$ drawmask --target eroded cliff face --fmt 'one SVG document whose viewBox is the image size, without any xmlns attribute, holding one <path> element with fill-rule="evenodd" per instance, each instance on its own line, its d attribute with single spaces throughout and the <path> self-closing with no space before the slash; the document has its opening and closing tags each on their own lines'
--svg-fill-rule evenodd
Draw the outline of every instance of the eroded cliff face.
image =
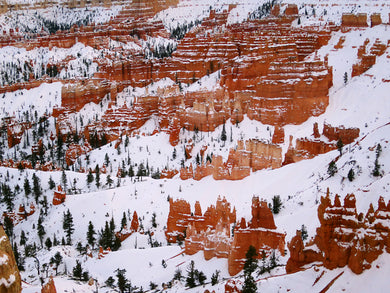
<svg viewBox="0 0 390 293">
<path fill-rule="evenodd" d="M 21 279 L 14 256 L 12 248 L 9 240 L 2 226 L 0 226 L 0 292 L 5 293 L 20 293 L 22 289 L 21 286 Z"/>
<path fill-rule="evenodd" d="M 389 227 L 390 219 L 390 202 L 386 205 L 382 197 L 379 198 L 377 211 L 373 209 L 372 203 L 365 217 L 362 212 L 358 214 L 356 208 L 356 197 L 352 194 L 348 194 L 344 199 L 344 205 L 341 204 L 340 197 L 336 195 L 333 205 L 328 193 L 326 196 L 321 198 L 321 202 L 318 208 L 318 216 L 321 225 L 317 229 L 315 237 L 304 246 L 299 230 L 288 245 L 290 252 L 290 257 L 287 263 L 286 269 L 287 273 L 292 273 L 298 271 L 307 265 L 314 262 L 321 262 L 326 268 L 331 269 L 347 266 L 356 274 L 360 274 L 366 269 L 371 268 L 370 264 L 382 254 L 384 249 L 388 252 L 390 251 L 390 231 Z"/>
<path fill-rule="evenodd" d="M 208 260 L 214 257 L 223 258 L 227 258 L 228 262 L 229 274 L 234 275 L 243 269 L 245 255 L 250 245 L 254 246 L 259 252 L 264 251 L 269 254 L 271 250 L 278 250 L 284 256 L 285 234 L 277 232 L 272 213 L 268 207 L 266 202 L 254 197 L 252 201 L 252 220 L 247 224 L 244 218 L 236 224 L 236 212 L 225 199 L 218 198 L 216 205 L 209 207 L 203 215 L 198 201 L 195 205 L 195 212 L 191 213 L 190 205 L 185 200 L 170 201 L 170 210 L 167 223 L 166 235 L 169 242 L 174 242 L 178 240 L 184 240 L 185 246 L 185 253 L 191 255 L 203 250 L 205 259 Z M 231 235 L 232 223 L 235 223 L 234 236 Z"/>
</svg>

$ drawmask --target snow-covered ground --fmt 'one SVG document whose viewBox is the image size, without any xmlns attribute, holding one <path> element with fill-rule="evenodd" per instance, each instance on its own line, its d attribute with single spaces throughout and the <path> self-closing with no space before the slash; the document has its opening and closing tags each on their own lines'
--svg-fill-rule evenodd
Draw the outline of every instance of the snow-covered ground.
<svg viewBox="0 0 390 293">
<path fill-rule="evenodd" d="M 66 171 L 68 187 L 77 190 L 76 194 L 68 194 L 64 204 L 50 207 L 44 221 L 45 237 L 61 239 L 65 236 L 62 226 L 63 213 L 69 209 L 72 213 L 75 225 L 72 246 L 57 246 L 50 249 L 40 249 L 36 255 L 42 264 L 49 263 L 51 257 L 60 252 L 65 259 L 58 269 L 60 275 L 54 278 L 58 292 L 93 292 L 97 288 L 70 279 L 64 273 L 71 275 L 77 259 L 81 261 L 82 266 L 99 284 L 99 292 L 110 292 L 110 288 L 102 287 L 109 276 L 115 277 L 116 269 L 126 269 L 126 275 L 133 285 L 148 289 L 151 281 L 162 288 L 161 284 L 171 281 L 176 270 L 180 268 L 184 275 L 191 260 L 195 260 L 195 267 L 205 273 L 208 282 L 216 270 L 221 270 L 221 278 L 229 278 L 226 259 L 204 260 L 202 252 L 191 256 L 181 254 L 182 250 L 178 245 L 168 246 L 164 234 L 169 208 L 168 198 L 182 198 L 190 202 L 192 207 L 199 200 L 203 211 L 222 195 L 237 209 L 237 217 L 251 218 L 251 199 L 255 195 L 270 201 L 274 195 L 280 195 L 284 208 L 274 217 L 278 229 L 285 232 L 287 242 L 304 223 L 311 238 L 319 224 L 317 217 L 318 202 L 329 186 L 332 197 L 338 193 L 342 198 L 349 193 L 355 193 L 358 212 L 366 212 L 370 203 L 376 207 L 379 196 L 383 196 L 387 202 L 390 198 L 390 153 L 389 149 L 390 117 L 389 82 L 382 82 L 390 79 L 390 48 L 380 57 L 372 68 L 360 76 L 351 78 L 352 66 L 357 60 L 357 48 L 369 39 L 368 49 L 378 37 L 386 44 L 388 39 L 388 25 L 351 31 L 347 33 L 334 32 L 329 43 L 317 52 L 317 57 L 327 57 L 333 69 L 333 86 L 330 91 L 329 105 L 325 113 L 300 125 L 286 125 L 285 138 L 291 135 L 296 138 L 311 136 L 314 121 L 321 129 L 324 121 L 334 126 L 359 127 L 361 132 L 358 142 L 344 147 L 342 157 L 337 161 L 338 173 L 332 178 L 327 173 L 328 164 L 339 155 L 337 150 L 311 159 L 272 170 L 261 170 L 240 181 L 215 181 L 210 176 L 199 181 L 191 180 L 181 181 L 178 175 L 172 179 L 156 180 L 146 176 L 141 181 L 114 177 L 123 160 L 147 164 L 155 170 L 166 167 L 178 169 L 184 156 L 184 144 L 191 138 L 195 143 L 193 154 L 198 153 L 203 145 L 209 146 L 207 152 L 222 155 L 226 160 L 230 148 L 235 147 L 237 140 L 255 138 L 270 141 L 274 127 L 246 118 L 237 126 L 226 121 L 227 142 L 219 142 L 222 126 L 209 133 L 181 132 L 176 159 L 172 155 L 175 149 L 169 143 L 167 134 L 161 133 L 151 136 L 131 136 L 127 147 L 123 139 L 119 152 L 114 148 L 115 142 L 94 150 L 87 156 L 82 156 L 77 164 L 86 167 L 102 166 L 107 153 L 111 162 L 107 172 L 115 180 L 112 187 L 106 185 L 107 175 L 101 174 L 102 187 L 98 189 L 93 181 L 88 187 L 86 174 Z M 337 276 L 344 271 L 328 292 L 368 292 L 375 283 L 375 292 L 388 292 L 387 275 L 390 269 L 389 254 L 385 253 L 372 264 L 372 268 L 359 275 L 353 274 L 348 268 L 329 270 L 319 267 L 287 276 L 283 266 L 259 277 L 259 292 L 318 292 Z M 145 230 L 153 232 L 152 240 L 159 242 L 160 247 L 150 247 L 147 234 L 135 233 L 123 242 L 121 248 L 100 259 L 82 256 L 75 249 L 77 243 L 86 244 L 87 227 L 90 220 L 98 232 L 112 216 L 118 229 L 124 212 L 129 223 L 135 210 Z M 38 88 L 5 94 L 0 98 L 1 118 L 9 116 L 24 117 L 24 112 L 39 116 L 51 112 L 55 104 L 60 105 L 61 83 L 43 84 Z M 241 21 L 252 11 L 262 4 L 257 1 L 201 1 L 181 1 L 177 7 L 164 10 L 157 16 L 169 28 L 207 17 L 210 9 L 227 9 L 227 4 L 239 4 L 230 12 L 229 21 Z M 304 0 L 296 1 L 286 0 L 282 3 L 299 3 L 302 25 L 330 20 L 340 22 L 342 12 L 380 12 L 385 22 L 389 7 L 385 1 L 382 6 L 376 1 L 366 1 L 359 7 L 357 0 L 344 0 L 333 6 L 334 1 L 313 2 L 314 7 Z M 0 180 L 15 188 L 15 208 L 22 204 L 29 206 L 34 197 L 24 195 L 23 186 L 26 177 L 31 183 L 33 172 L 39 177 L 43 193 L 51 203 L 53 192 L 47 185 L 50 177 L 59 185 L 62 181 L 62 172 L 44 172 L 0 167 Z M 99 53 L 78 43 L 72 49 L 38 49 L 30 51 L 8 47 L 0 49 L 0 64 L 11 56 L 23 63 L 41 55 L 45 64 L 52 58 L 62 59 L 79 54 L 87 59 Z M 117 103 L 130 105 L 135 99 L 163 87 L 173 85 L 174 81 L 168 79 L 154 82 L 146 88 L 127 88 L 118 96 Z M 36 227 L 39 216 L 37 212 L 15 227 L 15 242 L 19 244 L 21 231 L 26 233 L 28 244 L 39 243 Z M 25 269 L 21 276 L 25 282 L 23 292 L 38 292 L 40 287 L 34 258 L 26 258 Z M 81 128 L 81 120 L 99 119 L 109 104 L 105 99 L 101 105 L 88 104 L 72 118 Z M 218 88 L 218 71 L 189 86 L 184 86 L 183 91 L 211 90 Z M 383 148 L 379 160 L 382 176 L 371 176 L 375 159 L 375 148 L 379 142 Z M 207 289 L 224 293 L 224 281 L 214 286 L 208 285 L 188 290 L 188 292 L 203 292 Z M 157 126 L 153 118 L 141 128 L 140 133 L 152 133 Z M 167 292 L 184 292 L 184 285 L 177 282 Z M 345 37 L 344 47 L 337 50 L 333 48 L 341 36 Z M 353 182 L 345 180 L 351 167 L 357 176 Z M 5 156 L 13 157 L 17 147 L 5 151 Z M 55 132 L 55 122 L 52 118 L 47 132 Z M 152 227 L 153 212 L 156 216 L 157 228 Z M 289 255 L 278 260 L 284 266 Z M 312 285 L 323 270 L 324 274 L 317 283 Z M 282 151 L 287 152 L 288 143 L 287 139 Z M 344 72 L 348 74 L 348 82 L 344 83 Z M 195 157 L 185 163 L 195 163 Z M 27 134 L 32 137 L 33 128 Z M 7 208 L 1 202 L 2 211 Z M 48 268 L 49 275 L 54 269 Z M 166 268 L 161 264 L 166 261 Z"/>
</svg>

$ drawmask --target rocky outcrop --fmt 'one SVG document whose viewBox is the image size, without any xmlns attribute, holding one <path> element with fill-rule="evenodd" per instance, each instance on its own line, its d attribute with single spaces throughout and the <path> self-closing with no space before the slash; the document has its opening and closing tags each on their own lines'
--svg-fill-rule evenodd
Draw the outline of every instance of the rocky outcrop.
<svg viewBox="0 0 390 293">
<path fill-rule="evenodd" d="M 198 201 L 195 205 L 195 211 L 191 213 L 190 205 L 185 200 L 178 200 L 174 201 L 170 198 L 170 210 L 167 223 L 166 237 L 169 242 L 175 242 L 178 240 L 184 240 L 185 246 L 185 253 L 191 255 L 203 250 L 205 260 L 208 260 L 214 257 L 221 258 L 228 258 L 229 272 L 232 276 L 236 274 L 242 269 L 244 263 L 245 255 L 250 245 L 254 246 L 259 251 L 269 252 L 273 249 L 277 249 L 284 256 L 285 235 L 281 233 L 277 232 L 272 213 L 268 207 L 266 201 L 261 201 L 255 196 L 252 201 L 252 219 L 247 225 L 245 219 L 241 219 L 240 223 L 236 224 L 233 238 L 231 235 L 232 224 L 236 222 L 236 214 L 235 209 L 231 209 L 230 205 L 226 200 L 219 197 L 215 206 L 209 207 L 203 215 Z"/>
<path fill-rule="evenodd" d="M 360 133 L 360 129 L 358 128 L 347 128 L 344 126 L 338 126 L 334 127 L 329 124 L 325 123 L 324 122 L 323 131 L 323 135 L 329 139 L 329 141 L 336 141 L 340 140 L 345 144 L 349 144 L 359 137 Z"/>
<path fill-rule="evenodd" d="M 41 293 L 57 293 L 57 292 L 53 278 L 51 277 L 48 282 L 44 285 L 42 286 Z"/>
<path fill-rule="evenodd" d="M 342 16 L 342 23 L 341 25 L 345 27 L 366 27 L 368 26 L 367 21 L 367 14 L 365 13 L 351 14 L 353 13 L 343 13 Z"/>
<path fill-rule="evenodd" d="M 191 233 L 191 231 L 195 231 L 204 232 L 209 229 L 215 230 L 218 224 L 221 228 L 229 231 L 230 224 L 234 223 L 236 219 L 236 214 L 235 209 L 231 210 L 230 205 L 225 198 L 221 199 L 219 196 L 215 206 L 213 205 L 207 208 L 206 212 L 203 215 L 202 213 L 199 201 L 195 203 L 195 210 L 193 214 L 191 211 L 190 204 L 184 200 L 176 200 L 170 199 L 170 209 L 167 222 L 167 229 L 165 233 L 167 238 L 168 242 L 173 243 L 179 240 L 182 241 L 186 238 L 187 233 Z M 186 249 L 189 254 L 195 253 L 193 247 L 189 244 Z"/>
<path fill-rule="evenodd" d="M 242 219 L 236 226 L 234 230 L 234 236 L 228 258 L 228 267 L 230 275 L 234 275 L 241 271 L 244 265 L 245 259 L 245 255 L 250 245 L 254 246 L 258 252 L 263 251 L 268 253 L 272 250 L 278 250 L 282 256 L 284 255 L 285 243 L 285 234 L 277 232 L 273 217 L 273 215 L 266 202 L 261 200 L 257 197 L 252 198 L 252 218 L 250 222 L 246 223 L 245 219 Z"/>
<path fill-rule="evenodd" d="M 363 45 L 359 47 L 358 52 L 358 62 L 352 66 L 352 77 L 361 75 L 361 74 L 365 72 L 373 66 L 376 62 L 376 57 L 379 56 L 383 55 L 387 48 L 389 47 L 390 43 L 388 40 L 386 45 L 384 42 L 383 44 L 381 40 L 377 39 L 375 41 L 371 48 L 370 47 L 369 53 L 365 53 L 369 50 L 367 50 L 367 46 L 369 42 L 368 38 Z"/>
<path fill-rule="evenodd" d="M 92 150 L 92 149 L 87 141 L 83 145 L 75 144 L 70 144 L 65 154 L 65 160 L 68 166 L 70 166 L 74 164 L 78 157 L 79 157 L 82 155 L 86 154 Z"/>
<path fill-rule="evenodd" d="M 66 198 L 66 194 L 63 190 L 60 184 L 59 186 L 58 184 L 56 192 L 55 190 L 54 192 L 53 201 L 53 205 L 58 205 L 64 203 Z"/>
<path fill-rule="evenodd" d="M 379 255 L 383 253 L 383 249 L 390 252 L 390 227 L 390 202 L 386 205 L 382 197 L 379 198 L 377 211 L 376 212 L 371 204 L 365 217 L 362 213 L 358 214 L 356 208 L 356 200 L 354 194 L 346 195 L 343 206 L 338 195 L 335 196 L 333 205 L 328 192 L 326 196 L 321 198 L 321 202 L 318 208 L 318 217 L 320 221 L 320 226 L 316 232 L 316 236 L 304 246 L 299 231 L 288 245 L 290 252 L 290 257 L 287 263 L 286 270 L 289 273 L 293 273 L 314 262 L 321 262 L 326 268 L 331 269 L 347 266 L 356 274 L 362 273 L 364 269 L 370 268 L 372 263 Z"/>
<path fill-rule="evenodd" d="M 20 274 L 18 269 L 10 242 L 2 226 L 0 224 L 0 292 L 9 293 L 20 293 L 22 289 L 21 286 L 21 279 Z"/>
</svg>

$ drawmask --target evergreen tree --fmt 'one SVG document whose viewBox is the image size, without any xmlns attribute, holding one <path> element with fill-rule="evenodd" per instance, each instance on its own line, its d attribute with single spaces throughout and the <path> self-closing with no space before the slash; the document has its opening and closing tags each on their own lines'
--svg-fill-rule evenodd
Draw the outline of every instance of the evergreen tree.
<svg viewBox="0 0 390 293">
<path fill-rule="evenodd" d="M 50 238 L 48 237 L 45 242 L 45 246 L 46 246 L 48 250 L 50 250 L 52 246 L 52 242 Z"/>
<path fill-rule="evenodd" d="M 333 177 L 337 172 L 338 170 L 337 171 L 337 166 L 335 162 L 333 161 L 331 161 L 328 166 L 327 172 L 329 176 Z"/>
<path fill-rule="evenodd" d="M 124 269 L 119 269 L 119 267 L 116 271 L 117 282 L 118 288 L 121 293 L 125 292 L 125 291 L 128 286 L 128 281 L 126 277 L 125 276 L 126 270 Z"/>
<path fill-rule="evenodd" d="M 89 189 L 91 183 L 93 182 L 94 178 L 91 170 L 90 169 L 87 175 L 87 185 Z"/>
<path fill-rule="evenodd" d="M 41 184 L 40 183 L 40 179 L 36 176 L 35 172 L 32 177 L 33 181 L 33 192 L 36 204 L 37 203 L 39 202 L 39 198 L 42 194 Z"/>
<path fill-rule="evenodd" d="M 126 214 L 124 211 L 123 214 L 121 221 L 121 230 L 122 232 L 123 228 L 127 226 L 127 219 Z"/>
<path fill-rule="evenodd" d="M 301 230 L 301 237 L 304 242 L 308 237 L 308 233 L 305 225 L 303 224 L 302 223 Z"/>
<path fill-rule="evenodd" d="M 353 181 L 355 177 L 355 174 L 352 167 L 349 171 L 347 176 L 350 182 L 351 182 Z"/>
<path fill-rule="evenodd" d="M 18 243 L 14 243 L 12 248 L 13 248 L 14 257 L 19 270 L 20 271 L 24 271 L 24 261 L 19 252 L 17 244 Z"/>
<path fill-rule="evenodd" d="M 69 210 L 69 208 L 65 214 L 64 212 L 63 219 L 63 228 L 65 232 L 67 240 L 67 245 L 71 245 L 72 241 L 71 237 L 74 231 L 73 217 Z"/>
<path fill-rule="evenodd" d="M 277 196 L 273 196 L 272 201 L 272 210 L 273 214 L 277 214 L 279 213 L 282 206 L 282 204 L 281 199 L 279 195 L 275 195 Z"/>
<path fill-rule="evenodd" d="M 255 293 L 257 290 L 257 286 L 255 281 L 253 277 L 252 278 L 252 273 L 256 270 L 258 266 L 256 257 L 257 255 L 256 248 L 251 245 L 248 250 L 246 254 L 246 260 L 244 266 L 244 285 L 242 289 L 242 293 Z"/>
<path fill-rule="evenodd" d="M 57 276 L 58 273 L 58 268 L 61 263 L 63 259 L 62 254 L 61 256 L 60 252 L 56 252 L 54 256 L 50 258 L 50 264 L 54 264 L 55 266 L 54 268 Z"/>
<path fill-rule="evenodd" d="M 380 170 L 380 165 L 378 160 L 381 153 L 382 149 L 380 144 L 378 144 L 376 150 L 376 157 L 374 165 L 373 176 L 377 177 L 381 175 Z"/>
<path fill-rule="evenodd" d="M 40 240 L 41 245 L 42 247 L 43 240 L 44 234 L 45 236 L 46 232 L 42 224 L 43 221 L 42 216 L 39 216 L 38 220 L 37 229 L 37 233 Z"/>
<path fill-rule="evenodd" d="M 25 245 L 27 241 L 27 238 L 26 238 L 24 230 L 22 230 L 20 236 L 20 240 L 19 244 L 21 245 Z"/>
<path fill-rule="evenodd" d="M 347 72 L 345 72 L 343 78 L 344 80 L 344 84 L 347 84 L 348 80 L 348 76 Z"/>
<path fill-rule="evenodd" d="M 194 262 L 192 259 L 189 265 L 188 264 L 187 271 L 186 286 L 189 286 L 187 287 L 192 288 L 196 286 L 196 284 Z"/>
<path fill-rule="evenodd" d="M 28 199 L 28 197 L 31 193 L 31 188 L 30 183 L 27 177 L 26 179 L 25 177 L 24 183 L 23 187 L 24 186 L 25 195 Z"/>
<path fill-rule="evenodd" d="M 99 165 L 96 165 L 95 170 L 95 179 L 96 187 L 99 188 L 100 186 L 100 170 Z"/>
<path fill-rule="evenodd" d="M 10 213 L 13 210 L 14 206 L 14 201 L 13 203 L 14 198 L 14 194 L 11 190 L 11 189 L 7 184 L 3 184 L 1 185 L 2 197 L 4 197 L 0 200 L 5 203 L 7 207 L 7 209 Z"/>
<path fill-rule="evenodd" d="M 62 184 L 64 187 L 65 192 L 67 189 L 67 177 L 64 169 L 62 172 L 61 178 Z"/>
<path fill-rule="evenodd" d="M 76 263 L 75 268 L 74 266 L 72 270 L 73 276 L 73 278 L 77 280 L 81 280 L 82 278 L 82 276 L 83 270 L 79 261 L 77 260 L 76 259 Z"/>
<path fill-rule="evenodd" d="M 14 225 L 12 220 L 7 216 L 9 215 L 5 215 L 3 220 L 3 224 L 5 232 L 10 240 L 11 244 L 13 241 L 14 229 Z"/>
<path fill-rule="evenodd" d="M 341 138 L 339 138 L 336 145 L 340 154 L 341 157 L 342 155 L 342 150 L 343 146 L 344 146 L 342 141 Z"/>
<path fill-rule="evenodd" d="M 211 283 L 213 286 L 217 284 L 219 280 L 219 276 L 220 272 L 221 271 L 217 270 L 212 274 L 211 281 Z"/>
<path fill-rule="evenodd" d="M 152 221 L 151 219 L 152 225 L 152 227 L 155 228 L 157 227 L 156 218 L 156 214 L 154 211 L 152 215 Z"/>
<path fill-rule="evenodd" d="M 106 185 L 110 186 L 108 187 L 110 188 L 113 183 L 113 180 L 110 175 L 107 175 L 106 180 Z"/>
<path fill-rule="evenodd" d="M 93 250 L 96 240 L 95 236 L 96 234 L 94 227 L 91 221 L 89 221 L 87 233 L 87 241 L 90 246 L 91 244 L 91 246 Z"/>
<path fill-rule="evenodd" d="M 225 128 L 225 124 L 224 122 L 222 130 L 221 137 L 220 137 L 223 142 L 225 142 L 227 138 L 226 130 Z"/>
</svg>

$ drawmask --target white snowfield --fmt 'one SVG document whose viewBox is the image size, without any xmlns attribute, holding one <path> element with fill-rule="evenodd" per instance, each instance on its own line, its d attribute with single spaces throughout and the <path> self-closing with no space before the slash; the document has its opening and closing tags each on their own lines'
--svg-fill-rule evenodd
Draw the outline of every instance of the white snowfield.
<svg viewBox="0 0 390 293">
<path fill-rule="evenodd" d="M 307 227 L 309 238 L 313 237 L 318 226 L 317 209 L 320 198 L 330 189 L 332 199 L 338 193 L 342 199 L 349 193 L 355 193 L 358 213 L 366 213 L 371 202 L 376 209 L 379 196 L 383 196 L 386 202 L 390 199 L 390 124 L 390 81 L 390 49 L 377 59 L 376 64 L 360 76 L 351 78 L 352 67 L 357 61 L 357 49 L 368 38 L 370 48 L 377 38 L 387 44 L 390 27 L 384 24 L 375 27 L 355 30 L 346 33 L 334 32 L 329 43 L 317 52 L 317 57 L 328 57 L 329 65 L 333 67 L 333 86 L 330 90 L 329 106 L 324 114 L 309 119 L 301 125 L 285 125 L 285 142 L 282 146 L 283 154 L 287 152 L 289 135 L 298 138 L 311 136 L 314 122 L 318 122 L 320 134 L 325 122 L 333 126 L 360 127 L 360 136 L 356 142 L 343 147 L 343 154 L 337 162 L 338 172 L 331 178 L 327 173 L 328 164 L 340 154 L 337 150 L 274 170 L 261 170 L 240 181 L 216 181 L 210 176 L 199 181 L 191 180 L 183 181 L 179 178 L 156 180 L 146 176 L 140 181 L 114 177 L 123 160 L 130 160 L 138 165 L 142 163 L 156 170 L 166 168 L 179 169 L 184 155 L 184 146 L 190 138 L 196 142 L 193 153 L 198 153 L 204 144 L 208 146 L 206 154 L 222 155 L 226 161 L 230 148 L 236 147 L 236 141 L 254 138 L 267 141 L 271 140 L 274 127 L 246 118 L 238 126 L 226 121 L 227 140 L 225 144 L 219 141 L 222 126 L 209 133 L 180 132 L 180 144 L 173 149 L 165 132 L 150 136 L 137 135 L 129 138 L 129 145 L 125 147 L 124 137 L 120 146 L 120 152 L 114 148 L 115 142 L 94 150 L 87 157 L 82 155 L 76 167 L 92 167 L 104 164 L 106 154 L 111 158 L 108 173 L 101 175 L 102 188 L 98 189 L 93 181 L 88 187 L 85 173 L 66 171 L 68 186 L 74 186 L 78 194 L 68 194 L 64 204 L 50 207 L 44 219 L 45 237 L 61 239 L 65 236 L 62 226 L 63 214 L 69 209 L 73 216 L 75 231 L 72 237 L 73 246 L 56 246 L 48 249 L 38 249 L 37 256 L 41 264 L 47 264 L 57 251 L 64 257 L 54 281 L 58 292 L 95 292 L 96 286 L 70 279 L 76 260 L 80 261 L 83 269 L 98 282 L 99 292 L 115 292 L 104 284 L 108 277 L 116 278 L 116 269 L 124 269 L 132 285 L 148 290 L 151 282 L 156 283 L 158 290 L 162 290 L 162 284 L 171 281 L 176 270 L 180 269 L 185 277 L 190 260 L 195 260 L 195 267 L 207 276 L 206 285 L 187 290 L 184 281 L 175 283 L 163 292 L 200 292 L 209 291 L 224 292 L 225 279 L 233 278 L 228 274 L 227 259 L 204 260 L 203 251 L 191 256 L 182 254 L 182 248 L 177 245 L 168 245 L 164 234 L 169 210 L 168 198 L 188 200 L 193 210 L 196 201 L 200 202 L 203 213 L 220 196 L 225 197 L 237 211 L 237 219 L 251 220 L 251 200 L 254 195 L 271 202 L 273 195 L 280 195 L 284 206 L 274 220 L 278 229 L 286 234 L 286 241 L 290 241 L 302 224 Z M 309 267 L 302 272 L 286 275 L 284 266 L 290 256 L 279 257 L 280 266 L 256 278 L 259 292 L 319 292 L 338 276 L 328 292 L 388 292 L 388 274 L 390 270 L 390 255 L 385 252 L 362 275 L 355 275 L 347 267 L 331 270 L 320 267 Z M 147 234 L 135 233 L 125 240 L 118 251 L 108 253 L 104 258 L 81 256 L 75 246 L 79 242 L 86 246 L 86 234 L 89 220 L 98 232 L 113 217 L 118 231 L 124 212 L 129 225 L 134 211 L 136 211 L 144 228 L 153 232 L 152 240 L 161 243 L 160 247 L 150 247 Z M 342 12 L 381 13 L 383 22 L 387 22 L 390 9 L 388 1 L 362 1 L 354 0 L 326 1 L 282 0 L 283 4 L 293 3 L 299 6 L 301 25 L 318 24 L 333 21 L 339 25 Z M 265 1 L 184 0 L 177 7 L 164 10 L 157 15 L 168 29 L 207 17 L 211 8 L 220 11 L 228 8 L 228 4 L 238 4 L 229 14 L 229 23 L 242 21 Z M 24 112 L 37 112 L 38 116 L 52 112 L 55 105 L 60 105 L 62 83 L 44 84 L 37 88 L 9 93 L 0 96 L 0 117 L 24 117 Z M 0 166 L 0 180 L 13 187 L 17 185 L 22 189 L 16 194 L 15 207 L 24 204 L 27 208 L 34 197 L 25 198 L 23 183 L 26 177 L 31 181 L 33 172 L 39 177 L 44 194 L 51 204 L 53 194 L 48 185 L 50 176 L 59 185 L 63 173 L 12 169 Z M 172 80 L 164 79 L 142 88 L 126 88 L 117 98 L 118 107 L 124 104 L 130 106 L 136 99 L 160 88 L 174 85 Z M 108 98 L 99 105 L 89 104 L 72 117 L 79 130 L 90 121 L 101 118 L 108 105 Z M 21 273 L 23 281 L 23 293 L 40 292 L 40 283 L 34 258 L 26 258 L 25 271 Z M 26 233 L 28 244 L 40 243 L 36 230 L 39 212 L 14 227 L 15 241 L 19 245 L 21 230 Z M 80 53 L 85 58 L 97 53 L 94 49 L 78 44 L 69 50 L 45 51 L 47 58 L 63 58 Z M 183 91 L 212 90 L 218 88 L 218 71 L 189 86 L 183 85 Z M 0 63 L 11 55 L 24 60 L 36 60 L 42 49 L 27 52 L 14 48 L 2 48 L 0 52 Z M 376 144 L 381 144 L 382 151 L 378 159 L 382 176 L 373 177 Z M 150 134 L 158 126 L 155 116 L 140 129 L 140 133 Z M 215 270 L 220 270 L 220 282 L 213 287 L 209 282 Z M 11 158 L 21 148 L 15 147 L 5 151 L 4 156 Z M 346 176 L 353 167 L 356 179 L 350 183 Z M 341 37 L 346 37 L 342 49 L 333 49 Z M 114 179 L 112 188 L 105 184 L 108 174 Z M 49 131 L 55 132 L 55 120 L 50 118 Z M 153 212 L 156 216 L 157 228 L 152 227 Z M 30 129 L 21 142 L 34 135 Z M 48 275 L 55 274 L 55 270 L 49 266 Z M 195 157 L 185 163 L 195 165 Z M 1 211 L 6 209 L 5 203 L 0 203 Z M 171 158 L 175 148 L 178 157 Z M 151 44 L 165 41 L 156 39 Z M 240 274 L 233 277 L 242 281 Z M 96 69 L 89 67 L 91 75 Z M 0 278 L 0 283 L 10 282 Z M 344 82 L 345 72 L 349 79 Z M 313 53 L 308 59 L 316 58 Z"/>
</svg>

